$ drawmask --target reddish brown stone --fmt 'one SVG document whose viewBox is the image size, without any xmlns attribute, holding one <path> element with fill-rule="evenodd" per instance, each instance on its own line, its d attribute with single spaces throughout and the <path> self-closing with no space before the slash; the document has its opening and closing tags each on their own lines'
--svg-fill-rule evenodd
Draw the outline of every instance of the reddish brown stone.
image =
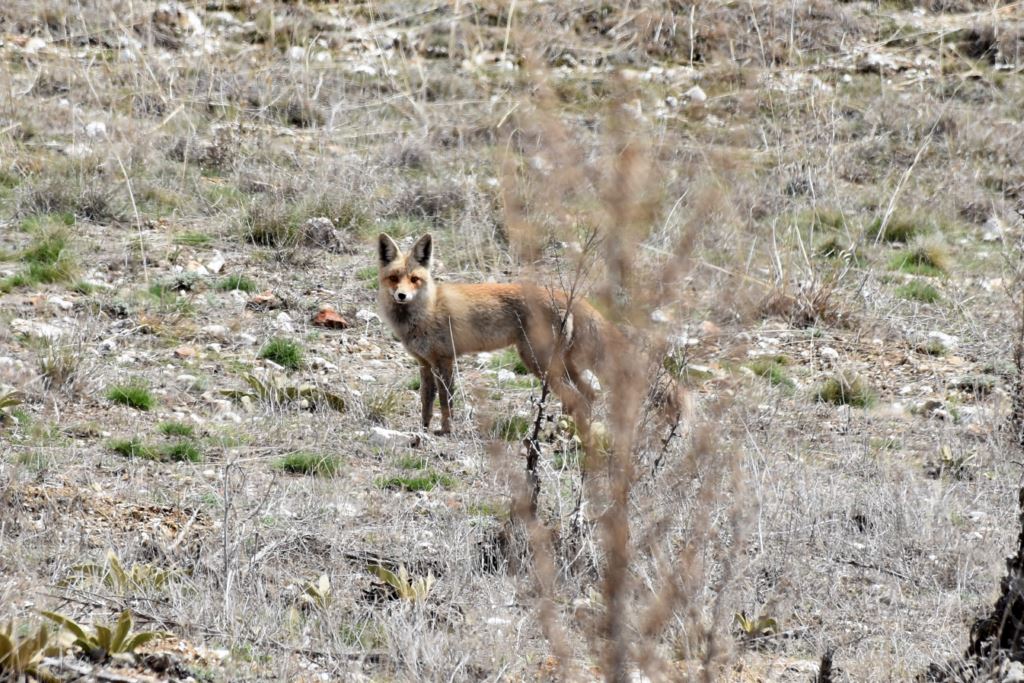
<svg viewBox="0 0 1024 683">
<path fill-rule="evenodd" d="M 254 295 L 246 304 L 246 308 L 252 310 L 258 310 L 263 311 L 281 308 L 283 304 L 282 300 L 269 289 L 259 294 Z"/>
<path fill-rule="evenodd" d="M 312 325 L 324 327 L 331 329 L 345 329 L 349 327 L 349 323 L 332 308 L 328 307 L 323 307 L 316 315 L 313 319 Z"/>
</svg>

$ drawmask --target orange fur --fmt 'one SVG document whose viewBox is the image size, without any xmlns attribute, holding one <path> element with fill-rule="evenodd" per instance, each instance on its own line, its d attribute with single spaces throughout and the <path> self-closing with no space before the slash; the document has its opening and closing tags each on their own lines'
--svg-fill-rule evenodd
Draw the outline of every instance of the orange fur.
<svg viewBox="0 0 1024 683">
<path fill-rule="evenodd" d="M 619 386 L 623 378 L 615 375 L 636 367 L 627 360 L 633 348 L 619 330 L 583 300 L 573 300 L 570 311 L 567 295 L 527 284 L 435 284 L 430 274 L 432 236 L 424 235 L 406 255 L 388 235 L 379 235 L 380 276 L 379 305 L 382 316 L 420 366 L 422 424 L 429 428 L 435 395 L 441 394 L 442 433 L 450 432 L 454 365 L 456 356 L 515 346 L 525 366 L 540 379 L 547 379 L 569 413 L 584 430 L 589 423 L 595 392 L 583 371 L 593 371 L 606 386 Z"/>
</svg>

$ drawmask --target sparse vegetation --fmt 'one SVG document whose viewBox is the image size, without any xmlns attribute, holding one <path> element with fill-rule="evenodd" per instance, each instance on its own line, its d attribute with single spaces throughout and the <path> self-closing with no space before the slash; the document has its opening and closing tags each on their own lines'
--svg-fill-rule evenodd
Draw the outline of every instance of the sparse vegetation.
<svg viewBox="0 0 1024 683">
<path fill-rule="evenodd" d="M 106 662 L 112 655 L 125 654 L 132 654 L 140 647 L 154 640 L 165 637 L 166 633 L 153 631 L 132 632 L 133 620 L 130 611 L 126 610 L 120 614 L 116 623 L 108 626 L 95 624 L 91 632 L 71 618 L 57 612 L 41 611 L 42 615 L 68 630 L 74 637 L 73 643 L 85 656 L 96 662 Z"/>
<path fill-rule="evenodd" d="M 173 421 L 159 423 L 158 428 L 164 436 L 172 437 L 193 438 L 195 435 L 195 430 L 193 426 L 184 423 Z"/>
<path fill-rule="evenodd" d="M 338 474 L 342 465 L 341 461 L 337 456 L 303 451 L 290 453 L 277 461 L 276 466 L 280 470 L 294 474 L 311 475 L 326 477 L 332 477 Z"/>
<path fill-rule="evenodd" d="M 1018 260 L 1024 180 L 1022 7 L 985 0 L 620 3 L 209 2 L 0 2 L 0 269 L 0 623 L 17 618 L 0 639 L 0 679 L 393 680 L 628 680 L 637 678 L 923 680 L 930 661 L 956 680 L 1003 680 L 1023 648 L 999 650 L 1002 607 L 989 602 L 1017 530 L 1020 457 L 1004 416 L 1024 404 L 1014 355 L 1024 267 Z M 585 299 L 660 363 L 605 348 L 598 361 L 613 371 L 579 424 L 511 349 L 457 360 L 454 433 L 440 436 L 421 426 L 418 363 L 400 348 L 376 308 L 379 231 L 407 247 L 432 232 L 437 282 L 525 282 Z M 112 655 L 119 612 L 130 604 L 141 628 L 175 630 L 174 640 Z M 44 608 L 73 618 L 86 638 L 39 623 L 25 612 Z M 576 314 L 566 343 L 590 344 L 595 332 Z M 346 322 L 320 328 L 314 315 L 329 304 Z M 524 325 L 558 326 L 514 305 Z M 477 314 L 469 324 L 486 333 L 497 315 Z"/>
<path fill-rule="evenodd" d="M 795 385 L 792 379 L 788 377 L 785 371 L 785 367 L 789 364 L 789 360 L 784 356 L 768 356 L 754 359 L 747 363 L 747 367 L 756 375 L 765 379 L 773 386 L 777 386 L 792 389 Z"/>
<path fill-rule="evenodd" d="M 146 384 L 138 380 L 134 380 L 130 383 L 115 385 L 109 388 L 106 394 L 107 399 L 115 403 L 123 405 L 142 411 L 148 411 L 156 406 L 156 400 Z"/>
<path fill-rule="evenodd" d="M 224 291 L 238 290 L 249 293 L 256 291 L 258 287 L 253 280 L 243 275 L 230 275 L 218 281 L 217 288 Z"/>
<path fill-rule="evenodd" d="M 378 478 L 375 484 L 381 489 L 399 489 L 411 492 L 424 492 L 431 491 L 436 487 L 453 488 L 455 482 L 451 477 L 434 471 L 429 471 L 419 475 L 403 475 Z"/>
<path fill-rule="evenodd" d="M 947 274 L 953 261 L 948 248 L 943 242 L 932 240 L 918 241 L 907 249 L 894 254 L 890 263 L 891 268 L 911 274 L 937 277 Z"/>
<path fill-rule="evenodd" d="M 282 338 L 274 338 L 262 347 L 259 353 L 258 358 L 269 360 L 287 369 L 296 370 L 303 366 L 304 353 L 302 347 L 294 341 Z"/>
<path fill-rule="evenodd" d="M 932 285 L 924 281 L 915 279 L 897 288 L 896 292 L 898 296 L 908 300 L 931 304 L 940 301 L 942 297 L 939 291 Z"/>
<path fill-rule="evenodd" d="M 818 401 L 830 403 L 837 405 L 848 405 L 860 408 L 866 408 L 872 406 L 876 401 L 876 394 L 862 377 L 848 373 L 837 373 L 819 386 L 816 392 L 816 397 Z"/>
<path fill-rule="evenodd" d="M 14 288 L 68 282 L 75 277 L 78 267 L 70 247 L 70 241 L 66 227 L 62 225 L 54 225 L 47 220 L 32 226 L 33 237 L 31 242 L 20 254 L 18 259 L 23 267 L 19 272 L 0 281 L 0 292 L 9 291 Z"/>
</svg>

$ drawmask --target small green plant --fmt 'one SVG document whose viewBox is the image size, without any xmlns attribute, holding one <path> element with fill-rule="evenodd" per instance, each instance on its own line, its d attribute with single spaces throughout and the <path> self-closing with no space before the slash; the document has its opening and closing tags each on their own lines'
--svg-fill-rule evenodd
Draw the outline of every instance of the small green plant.
<svg viewBox="0 0 1024 683">
<path fill-rule="evenodd" d="M 34 229 L 35 235 L 31 243 L 18 257 L 25 267 L 16 274 L 5 279 L 0 285 L 0 289 L 7 291 L 17 287 L 66 282 L 72 279 L 78 269 L 69 246 L 69 240 L 66 230 L 63 226 L 46 226 Z"/>
<path fill-rule="evenodd" d="M 788 359 L 784 356 L 766 356 L 751 360 L 746 367 L 752 371 L 756 376 L 766 379 L 770 385 L 790 389 L 795 387 L 793 380 L 788 377 L 785 372 L 785 367 L 788 363 Z"/>
<path fill-rule="evenodd" d="M 776 634 L 778 631 L 778 625 L 775 619 L 764 615 L 754 618 L 749 617 L 743 612 L 735 613 L 734 621 L 740 634 L 744 640 L 748 642 Z"/>
<path fill-rule="evenodd" d="M 515 442 L 521 441 L 529 432 L 532 425 L 531 417 L 519 415 L 512 415 L 508 416 L 503 416 L 496 420 L 491 434 L 496 438 L 506 441 Z"/>
<path fill-rule="evenodd" d="M 153 631 L 132 633 L 132 617 L 129 610 L 124 610 L 115 624 L 111 626 L 95 624 L 91 633 L 71 618 L 56 612 L 41 611 L 40 614 L 67 629 L 74 637 L 74 643 L 87 657 L 96 662 L 105 662 L 114 654 L 132 654 L 141 646 L 153 640 L 166 637 L 166 633 Z"/>
<path fill-rule="evenodd" d="M 174 236 L 173 240 L 174 244 L 183 246 L 200 247 L 207 246 L 213 241 L 213 237 L 206 233 L 191 231 L 193 232 L 185 232 Z"/>
<path fill-rule="evenodd" d="M 24 399 L 21 393 L 15 390 L 11 389 L 4 390 L 0 388 L 0 424 L 4 424 L 9 421 L 13 421 L 12 416 L 12 409 L 22 404 Z"/>
<path fill-rule="evenodd" d="M 376 289 L 378 285 L 378 273 L 379 271 L 377 266 L 367 266 L 356 271 L 355 276 L 358 281 L 364 286 L 369 289 Z"/>
<path fill-rule="evenodd" d="M 247 206 L 242 217 L 242 232 L 247 240 L 258 245 L 272 247 L 292 247 L 298 242 L 299 222 L 293 208 L 281 201 L 255 200 Z"/>
<path fill-rule="evenodd" d="M 72 567 L 70 577 L 61 583 L 64 585 L 90 579 L 94 579 L 104 586 L 120 595 L 124 595 L 148 589 L 164 589 L 174 573 L 157 566 L 137 563 L 126 569 L 114 551 L 108 550 L 103 563 L 82 563 Z"/>
<path fill-rule="evenodd" d="M 423 456 L 405 455 L 398 460 L 398 467 L 405 470 L 422 470 L 427 468 L 429 464 L 429 459 Z"/>
<path fill-rule="evenodd" d="M 446 475 L 431 471 L 417 476 L 396 476 L 379 478 L 375 482 L 378 488 L 387 489 L 398 489 L 413 492 L 423 492 L 430 491 L 439 485 L 445 488 L 450 488 L 454 486 L 454 481 Z"/>
<path fill-rule="evenodd" d="M 0 680 L 9 681 L 19 681 L 31 679 L 47 683 L 55 683 L 61 679 L 40 668 L 41 661 L 45 656 L 60 656 L 60 647 L 56 645 L 49 645 L 49 630 L 42 624 L 37 631 L 26 636 L 18 636 L 14 621 L 8 621 L 4 627 L 0 629 Z"/>
<path fill-rule="evenodd" d="M 411 378 L 406 384 L 406 388 L 414 391 L 418 391 L 421 387 L 421 380 L 418 375 Z"/>
<path fill-rule="evenodd" d="M 195 435 L 195 429 L 190 425 L 175 421 L 167 421 L 159 424 L 157 429 L 164 435 L 170 437 L 193 438 Z"/>
<path fill-rule="evenodd" d="M 158 455 L 155 449 L 145 444 L 137 436 L 130 439 L 120 439 L 109 442 L 110 449 L 121 456 L 129 458 L 139 458 L 152 460 L 157 459 Z"/>
<path fill-rule="evenodd" d="M 509 369 L 517 375 L 527 375 L 531 374 L 515 350 L 510 347 L 493 355 L 490 362 L 491 367 L 496 370 L 503 369 Z"/>
<path fill-rule="evenodd" d="M 341 461 L 337 456 L 305 452 L 295 452 L 287 455 L 277 461 L 276 467 L 286 472 L 295 474 L 310 475 L 325 477 L 333 477 L 341 470 Z"/>
<path fill-rule="evenodd" d="M 938 302 L 941 298 L 940 292 L 932 285 L 926 282 L 919 280 L 913 280 L 897 288 L 896 293 L 899 297 L 907 300 L 930 304 Z"/>
<path fill-rule="evenodd" d="M 910 247 L 893 255 L 889 265 L 892 269 L 915 275 L 922 275 L 934 277 L 940 277 L 949 271 L 952 261 L 949 250 L 945 243 L 937 240 L 924 240 L 916 242 Z"/>
<path fill-rule="evenodd" d="M 129 383 L 120 385 L 116 385 L 108 389 L 106 396 L 109 401 L 143 411 L 149 411 L 156 405 L 156 401 L 146 385 L 137 379 Z"/>
<path fill-rule="evenodd" d="M 220 280 L 217 284 L 217 289 L 224 291 L 229 291 L 236 290 L 250 293 L 257 290 L 257 286 L 255 282 L 246 276 L 237 274 L 228 276 Z"/>
<path fill-rule="evenodd" d="M 37 365 L 44 387 L 48 391 L 61 391 L 71 394 L 76 393 L 81 376 L 81 365 L 85 355 L 80 345 L 70 345 L 48 342 L 41 348 L 37 357 Z"/>
<path fill-rule="evenodd" d="M 365 402 L 365 409 L 367 418 L 372 422 L 379 424 L 386 424 L 400 409 L 402 405 L 402 398 L 398 391 L 391 389 L 384 389 L 386 390 L 377 391 L 370 395 Z"/>
<path fill-rule="evenodd" d="M 311 581 L 307 583 L 298 597 L 297 602 L 299 606 L 308 609 L 315 609 L 323 611 L 327 610 L 331 604 L 333 600 L 332 590 L 329 578 L 326 574 L 322 574 L 316 581 Z"/>
<path fill-rule="evenodd" d="M 259 351 L 258 358 L 269 360 L 283 367 L 295 370 L 302 366 L 304 353 L 301 347 L 293 341 L 281 338 L 273 338 Z"/>
<path fill-rule="evenodd" d="M 397 598 L 411 602 L 421 602 L 427 598 L 435 582 L 435 577 L 430 573 L 425 577 L 416 577 L 410 575 L 404 565 L 400 565 L 397 572 L 392 571 L 378 564 L 371 564 L 366 567 L 368 571 L 393 589 Z"/>
<path fill-rule="evenodd" d="M 861 377 L 846 373 L 838 373 L 833 377 L 827 379 L 816 391 L 816 399 L 821 402 L 826 402 L 838 405 L 849 405 L 855 407 L 869 407 L 875 403 L 876 397 L 874 393 Z"/>
<path fill-rule="evenodd" d="M 883 218 L 879 217 L 874 219 L 868 227 L 867 234 L 868 238 L 873 241 L 878 237 L 882 241 L 890 243 L 901 243 L 908 244 L 915 238 L 932 231 L 935 227 L 934 221 L 926 217 L 914 215 L 893 215 L 882 229 Z"/>
<path fill-rule="evenodd" d="M 160 460 L 172 462 L 201 462 L 203 458 L 202 453 L 196 445 L 187 441 L 182 441 L 163 446 L 158 449 L 158 456 Z"/>
</svg>

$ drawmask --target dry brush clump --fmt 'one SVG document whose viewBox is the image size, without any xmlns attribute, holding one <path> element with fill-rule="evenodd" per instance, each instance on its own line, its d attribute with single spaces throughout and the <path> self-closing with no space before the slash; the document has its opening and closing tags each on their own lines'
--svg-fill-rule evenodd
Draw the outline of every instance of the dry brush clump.
<svg viewBox="0 0 1024 683">
<path fill-rule="evenodd" d="M 638 671 L 655 678 L 669 678 L 685 671 L 712 681 L 734 654 L 728 635 L 730 583 L 737 569 L 748 510 L 738 503 L 745 483 L 734 449 L 721 443 L 710 423 L 725 413 L 726 403 L 711 407 L 707 422 L 690 418 L 678 378 L 664 375 L 665 331 L 652 326 L 651 314 L 680 315 L 679 284 L 689 272 L 692 249 L 697 237 L 695 225 L 663 233 L 664 204 L 648 135 L 628 114 L 628 85 L 609 102 L 598 138 L 581 143 L 572 130 L 553 116 L 544 78 L 538 77 L 540 96 L 517 120 L 516 139 L 520 154 L 505 160 L 505 222 L 511 246 L 529 270 L 548 270 L 547 286 L 575 297 L 592 296 L 597 308 L 639 342 L 612 361 L 618 367 L 598 421 L 576 427 L 580 436 L 579 474 L 567 497 L 562 485 L 551 486 L 538 466 L 542 448 L 537 441 L 551 379 L 546 376 L 535 410 L 535 420 L 524 440 L 527 471 L 513 491 L 513 517 L 529 550 L 514 560 L 532 578 L 540 625 L 563 676 L 571 676 L 582 657 L 597 662 L 606 680 L 625 680 Z M 644 247 L 656 239 L 670 248 L 651 257 Z M 557 606 L 574 599 L 580 605 L 567 614 Z M 682 506 L 672 492 L 686 491 Z M 557 363 L 548 372 L 561 372 Z"/>
</svg>

